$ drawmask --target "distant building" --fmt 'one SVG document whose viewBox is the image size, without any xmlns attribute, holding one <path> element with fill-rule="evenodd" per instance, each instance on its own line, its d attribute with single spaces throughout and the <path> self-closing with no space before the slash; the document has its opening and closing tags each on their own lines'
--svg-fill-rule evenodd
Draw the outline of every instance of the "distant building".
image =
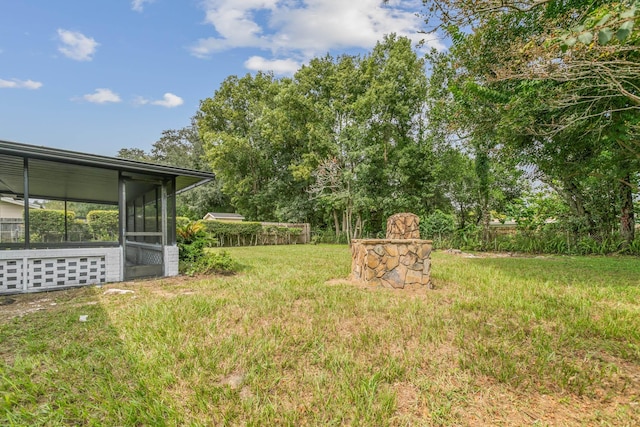
<svg viewBox="0 0 640 427">
<path fill-rule="evenodd" d="M 239 222 L 244 221 L 245 217 L 239 214 L 235 213 L 217 213 L 209 212 L 204 216 L 204 220 L 227 221 L 232 221 Z"/>
<path fill-rule="evenodd" d="M 0 197 L 0 219 L 23 219 L 24 201 L 8 197 Z M 40 208 L 40 205 L 30 204 L 30 209 L 36 209 Z"/>
<path fill-rule="evenodd" d="M 23 236 L 24 224 L 24 201 L 10 197 L 0 197 L 0 244 L 5 243 L 15 243 L 20 241 Z M 41 206 L 34 204 L 30 204 L 29 209 L 41 209 Z"/>
</svg>

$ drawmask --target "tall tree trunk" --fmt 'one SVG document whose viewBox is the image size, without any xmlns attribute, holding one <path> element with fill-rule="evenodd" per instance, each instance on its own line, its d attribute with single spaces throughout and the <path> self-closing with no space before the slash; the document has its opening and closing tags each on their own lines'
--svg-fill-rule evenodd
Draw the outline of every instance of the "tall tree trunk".
<svg viewBox="0 0 640 427">
<path fill-rule="evenodd" d="M 489 185 L 489 179 L 490 167 L 488 153 L 486 149 L 477 146 L 476 151 L 475 168 L 479 183 L 480 215 L 478 219 L 482 226 L 482 238 L 485 243 L 489 241 L 489 224 L 490 220 L 489 203 L 490 192 Z"/>
<path fill-rule="evenodd" d="M 587 226 L 588 233 L 593 233 L 595 229 L 595 224 L 590 211 L 586 209 L 583 195 L 575 182 L 568 180 L 570 181 L 564 181 L 562 188 L 556 188 L 556 190 L 567 202 L 571 211 L 576 217 L 583 218 Z M 574 233 L 580 234 L 580 230 L 574 230 Z"/>
<path fill-rule="evenodd" d="M 361 215 L 362 214 L 358 213 L 356 219 L 355 226 L 353 227 L 352 234 L 352 240 L 355 239 L 359 239 L 361 234 L 362 226 L 362 220 Z"/>
<path fill-rule="evenodd" d="M 334 221 L 335 233 L 336 237 L 339 236 L 340 230 L 340 224 L 337 210 L 334 209 L 333 212 Z"/>
<path fill-rule="evenodd" d="M 620 232 L 622 237 L 627 245 L 633 242 L 635 235 L 635 219 L 633 203 L 633 192 L 630 183 L 630 176 L 628 173 L 623 182 L 620 183 L 621 208 L 620 217 Z"/>
<path fill-rule="evenodd" d="M 490 238 L 490 228 L 491 214 L 488 208 L 488 201 L 486 201 L 483 208 L 482 217 L 482 238 L 485 243 L 489 242 Z"/>
</svg>

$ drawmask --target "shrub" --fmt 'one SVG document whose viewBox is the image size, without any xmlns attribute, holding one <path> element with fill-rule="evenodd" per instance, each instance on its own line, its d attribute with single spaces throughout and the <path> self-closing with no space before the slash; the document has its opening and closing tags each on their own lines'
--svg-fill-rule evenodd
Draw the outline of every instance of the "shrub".
<svg viewBox="0 0 640 427">
<path fill-rule="evenodd" d="M 336 237 L 335 231 L 331 228 L 328 229 L 318 229 L 314 230 L 311 239 L 312 244 L 344 244 L 348 243 L 347 233 L 339 233 Z"/>
<path fill-rule="evenodd" d="M 194 261 L 185 261 L 181 262 L 180 267 L 181 272 L 188 275 L 201 274 L 224 274 L 226 275 L 235 273 L 239 267 L 237 264 L 226 251 L 221 251 L 219 252 L 208 252 Z"/>
<path fill-rule="evenodd" d="M 258 244 L 258 238 L 261 234 L 263 229 L 262 225 L 258 222 L 245 222 L 207 221 L 204 223 L 208 233 L 218 241 L 222 245 L 231 245 L 235 243 L 237 246 L 250 244 L 248 245 Z"/>
<path fill-rule="evenodd" d="M 65 226 L 65 210 L 34 209 L 29 211 L 29 223 L 31 240 L 34 242 L 60 242 L 64 240 Z M 75 217 L 75 213 L 67 210 L 67 224 L 72 224 Z"/>
<path fill-rule="evenodd" d="M 184 226 L 191 222 L 191 220 L 187 217 L 181 216 L 177 216 L 176 219 L 176 226 L 179 228 Z"/>
<path fill-rule="evenodd" d="M 207 236 L 204 225 L 199 220 L 194 222 L 190 222 L 182 226 L 177 228 L 177 243 L 179 250 L 179 260 L 183 261 L 192 262 L 196 261 L 204 256 L 204 249 L 207 244 Z"/>
<path fill-rule="evenodd" d="M 448 214 L 436 209 L 436 211 L 420 220 L 420 229 L 422 238 L 429 239 L 441 239 L 446 236 L 451 234 L 455 230 L 456 224 L 454 215 Z"/>
<path fill-rule="evenodd" d="M 68 241 L 87 241 L 91 239 L 91 234 L 90 229 L 88 224 L 82 220 L 75 220 L 68 223 L 67 228 L 68 226 Z"/>
<path fill-rule="evenodd" d="M 117 210 L 93 210 L 87 213 L 87 222 L 93 238 L 94 240 L 107 241 L 114 241 L 118 239 L 119 213 Z"/>
</svg>

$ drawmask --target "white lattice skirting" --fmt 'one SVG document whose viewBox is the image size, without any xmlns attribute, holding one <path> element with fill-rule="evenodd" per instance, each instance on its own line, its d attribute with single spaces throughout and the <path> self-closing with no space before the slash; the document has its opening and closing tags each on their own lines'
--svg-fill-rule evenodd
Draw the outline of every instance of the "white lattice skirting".
<svg viewBox="0 0 640 427">
<path fill-rule="evenodd" d="M 71 286 L 91 285 L 122 281 L 122 248 L 75 248 L 73 249 L 53 249 L 0 251 L 0 293 L 35 292 L 45 290 L 58 289 Z"/>
</svg>

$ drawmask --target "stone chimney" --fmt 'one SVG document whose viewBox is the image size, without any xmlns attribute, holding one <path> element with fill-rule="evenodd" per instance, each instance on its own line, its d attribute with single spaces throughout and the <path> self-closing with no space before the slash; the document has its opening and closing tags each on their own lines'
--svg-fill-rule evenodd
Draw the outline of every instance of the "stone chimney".
<svg viewBox="0 0 640 427">
<path fill-rule="evenodd" d="M 398 213 L 388 217 L 387 224 L 386 239 L 420 239 L 419 218 L 417 215 L 410 213 Z"/>
</svg>

